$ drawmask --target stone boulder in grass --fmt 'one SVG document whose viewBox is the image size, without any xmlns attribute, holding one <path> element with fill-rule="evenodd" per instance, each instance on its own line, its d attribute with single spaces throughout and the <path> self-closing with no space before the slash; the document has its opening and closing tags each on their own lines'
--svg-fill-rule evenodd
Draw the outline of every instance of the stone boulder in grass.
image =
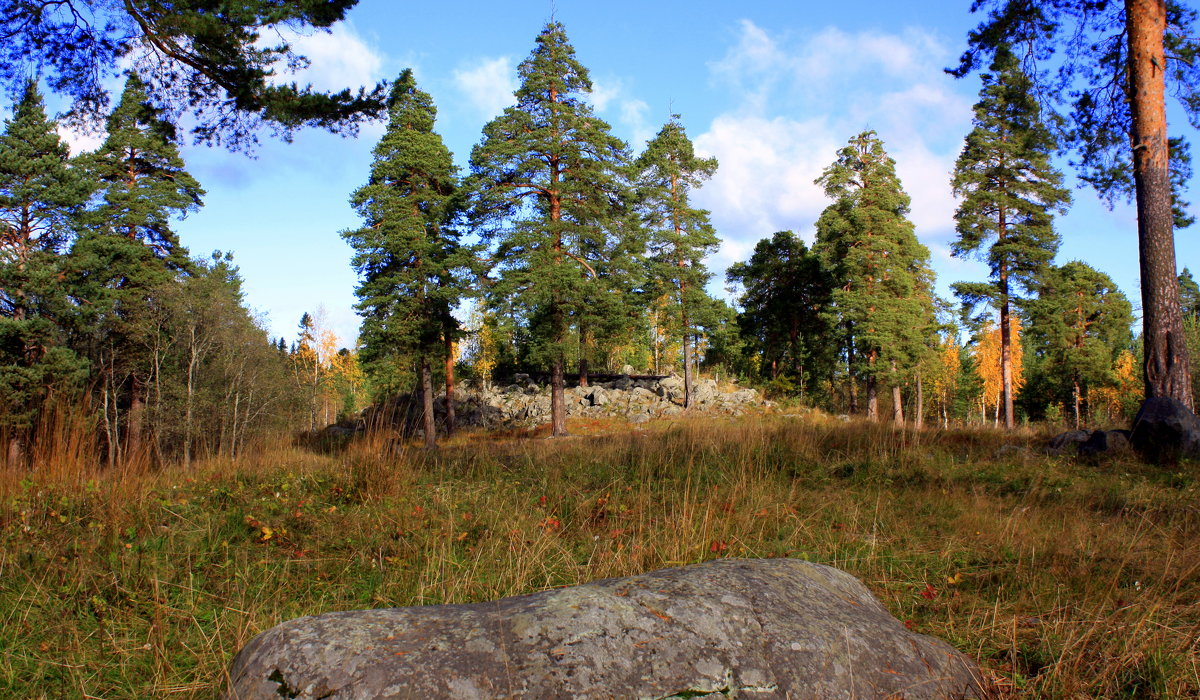
<svg viewBox="0 0 1200 700">
<path fill-rule="evenodd" d="M 257 636 L 234 657 L 226 698 L 241 700 L 388 698 L 690 698 L 695 697 L 786 698 L 973 698 L 983 696 L 977 664 L 945 643 L 907 630 L 854 577 L 831 567 L 790 559 L 746 560 L 728 559 L 481 603 L 331 613 L 288 621 Z"/>
</svg>

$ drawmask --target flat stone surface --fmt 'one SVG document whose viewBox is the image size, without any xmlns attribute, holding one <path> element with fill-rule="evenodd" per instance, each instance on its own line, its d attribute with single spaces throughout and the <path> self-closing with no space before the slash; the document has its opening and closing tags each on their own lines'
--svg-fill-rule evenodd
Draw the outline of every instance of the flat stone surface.
<svg viewBox="0 0 1200 700">
<path fill-rule="evenodd" d="M 963 698 L 981 696 L 976 663 L 939 640 L 907 631 L 854 577 L 831 567 L 791 559 L 723 560 L 481 603 L 331 613 L 288 621 L 254 638 L 233 660 L 226 698 L 241 700 L 391 698 L 678 698 L 703 696 L 753 698 Z"/>
</svg>

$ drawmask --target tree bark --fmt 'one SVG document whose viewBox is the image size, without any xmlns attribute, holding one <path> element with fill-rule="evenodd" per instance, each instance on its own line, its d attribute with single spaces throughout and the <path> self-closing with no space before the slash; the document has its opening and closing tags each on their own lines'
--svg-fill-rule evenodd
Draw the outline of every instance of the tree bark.
<svg viewBox="0 0 1200 700">
<path fill-rule="evenodd" d="M 454 399 L 455 393 L 455 367 L 454 344 L 452 334 L 448 330 L 445 334 L 445 350 L 446 354 L 445 369 L 445 386 L 446 408 L 445 433 L 447 437 L 451 435 L 456 431 L 456 415 Z"/>
<path fill-rule="evenodd" d="M 1176 271 L 1165 101 L 1165 55 L 1163 43 L 1166 26 L 1166 0 L 1125 0 L 1128 53 L 1129 95 L 1133 130 L 1132 141 L 1137 210 L 1143 316 L 1144 372 L 1146 397 L 1172 397 L 1194 410 L 1188 355 L 1184 337 Z"/>
<path fill-rule="evenodd" d="M 558 437 L 567 436 L 564 390 L 564 363 L 561 356 L 557 356 L 552 364 L 551 375 L 551 436 Z"/>
<path fill-rule="evenodd" d="M 892 386 L 893 422 L 897 425 L 903 427 L 905 424 L 902 401 L 901 389 L 898 385 Z"/>
<path fill-rule="evenodd" d="M 682 336 L 683 369 L 684 389 L 684 403 L 683 407 L 686 411 L 691 405 L 691 354 L 689 344 L 688 319 L 685 305 L 681 310 L 681 317 L 684 328 Z M 683 285 L 681 285 L 681 299 L 682 297 Z"/>
<path fill-rule="evenodd" d="M 1001 349 L 1001 376 L 1002 380 L 1001 401 L 1004 419 L 1004 426 L 1008 431 L 1015 428 L 1013 389 L 1013 375 L 1011 353 L 1011 305 L 1009 299 L 1009 286 L 1007 265 L 1001 262 L 999 270 L 1000 314 Z M 1003 226 L 1003 216 L 1001 216 L 1001 226 Z"/>
<path fill-rule="evenodd" d="M 866 380 L 867 404 L 867 419 L 876 423 L 879 419 L 878 412 L 877 381 L 875 375 L 869 375 Z"/>
<path fill-rule="evenodd" d="M 918 371 L 916 375 L 916 405 L 914 419 L 914 425 L 917 430 L 923 429 L 923 415 L 924 411 L 923 398 L 923 387 L 921 375 Z"/>
<path fill-rule="evenodd" d="M 434 413 L 432 376 L 428 356 L 422 354 L 420 362 L 420 369 L 422 393 L 424 440 L 426 449 L 433 449 L 437 447 L 436 440 L 436 429 Z"/>
</svg>

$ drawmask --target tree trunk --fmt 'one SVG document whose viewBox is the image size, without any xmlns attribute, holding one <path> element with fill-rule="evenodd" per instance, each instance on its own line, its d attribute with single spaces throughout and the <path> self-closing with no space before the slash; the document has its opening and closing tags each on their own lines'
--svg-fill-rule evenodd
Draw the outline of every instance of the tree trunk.
<svg viewBox="0 0 1200 700">
<path fill-rule="evenodd" d="M 924 411 L 923 398 L 923 385 L 921 375 L 918 371 L 916 378 L 916 405 L 914 419 L 914 425 L 917 430 L 923 429 L 923 415 Z"/>
<path fill-rule="evenodd" d="M 1011 327 L 1008 274 L 1007 265 L 1002 262 L 999 267 L 1000 317 L 1001 345 L 1001 376 L 1002 380 L 1001 401 L 1004 419 L 1004 427 L 1008 430 L 1014 429 L 1015 425 L 1013 402 L 1013 378 L 1011 354 Z M 1001 220 L 1002 228 L 1004 220 L 1002 214 Z M 1003 227 L 1000 235 L 1003 239 Z"/>
<path fill-rule="evenodd" d="M 455 391 L 455 359 L 453 336 L 447 331 L 445 335 L 445 350 L 446 354 L 445 371 L 445 386 L 446 408 L 445 433 L 447 437 L 453 434 L 456 430 Z"/>
<path fill-rule="evenodd" d="M 682 319 L 684 330 L 682 337 L 683 367 L 684 391 L 684 403 L 683 407 L 686 411 L 691 405 L 691 353 L 689 344 L 688 321 L 686 307 L 682 311 Z"/>
<path fill-rule="evenodd" d="M 851 414 L 857 414 L 859 409 L 858 402 L 857 387 L 854 372 L 854 356 L 853 333 L 848 326 L 847 331 L 847 379 L 849 399 L 848 406 L 848 412 Z"/>
<path fill-rule="evenodd" d="M 143 448 L 145 409 L 145 399 L 143 395 L 144 389 L 143 384 L 135 374 L 131 381 L 131 401 L 127 419 L 126 433 L 127 437 L 127 456 L 132 459 L 140 459 Z"/>
<path fill-rule="evenodd" d="M 891 389 L 892 397 L 892 410 L 893 422 L 897 425 L 902 427 L 905 423 L 902 401 L 901 389 L 898 383 L 894 383 Z M 893 360 L 892 367 L 893 382 L 896 380 L 897 366 Z"/>
<path fill-rule="evenodd" d="M 1176 271 L 1165 101 L 1165 55 L 1163 43 L 1166 26 L 1166 0 L 1125 0 L 1128 47 L 1129 96 L 1133 130 L 1132 141 L 1138 224 L 1143 320 L 1145 397 L 1172 397 L 1194 410 L 1188 355 L 1184 338 Z"/>
<path fill-rule="evenodd" d="M 420 373 L 422 396 L 425 449 L 433 449 L 437 448 L 436 439 L 436 429 L 433 400 L 433 394 L 432 373 L 427 355 L 422 355 L 420 362 Z"/>
<path fill-rule="evenodd" d="M 1078 379 L 1073 382 L 1073 396 L 1074 418 L 1074 428 L 1079 431 L 1081 424 L 1081 400 L 1080 396 L 1081 394 Z"/>
<path fill-rule="evenodd" d="M 553 437 L 567 436 L 564 391 L 564 363 L 561 355 L 555 358 L 551 370 L 551 433 Z"/>
<path fill-rule="evenodd" d="M 867 402 L 867 419 L 874 422 L 879 419 L 878 412 L 877 381 L 875 375 L 869 375 L 866 380 Z"/>
</svg>

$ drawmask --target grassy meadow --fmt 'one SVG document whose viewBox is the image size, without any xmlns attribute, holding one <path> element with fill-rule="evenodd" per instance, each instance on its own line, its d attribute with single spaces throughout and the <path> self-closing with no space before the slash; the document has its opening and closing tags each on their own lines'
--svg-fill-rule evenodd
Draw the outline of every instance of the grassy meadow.
<svg viewBox="0 0 1200 700">
<path fill-rule="evenodd" d="M 477 601 L 723 557 L 796 557 L 837 566 L 861 578 L 896 616 L 917 631 L 940 637 L 982 661 L 1000 697 L 1200 698 L 1200 467 L 1155 468 L 1128 458 L 1089 462 L 1037 453 L 1047 434 L 976 431 L 902 431 L 811 414 L 805 417 L 774 415 L 652 423 L 634 430 L 622 422 L 571 422 L 573 437 L 547 441 L 540 433 L 458 436 L 433 453 L 407 448 L 382 457 L 384 439 L 363 440 L 338 453 L 316 454 L 284 443 L 232 464 L 206 461 L 191 469 L 96 471 L 78 449 L 66 444 L 35 472 L 0 474 L 0 698 L 210 698 L 219 694 L 231 655 L 252 636 L 288 618 L 334 610 Z"/>
</svg>

